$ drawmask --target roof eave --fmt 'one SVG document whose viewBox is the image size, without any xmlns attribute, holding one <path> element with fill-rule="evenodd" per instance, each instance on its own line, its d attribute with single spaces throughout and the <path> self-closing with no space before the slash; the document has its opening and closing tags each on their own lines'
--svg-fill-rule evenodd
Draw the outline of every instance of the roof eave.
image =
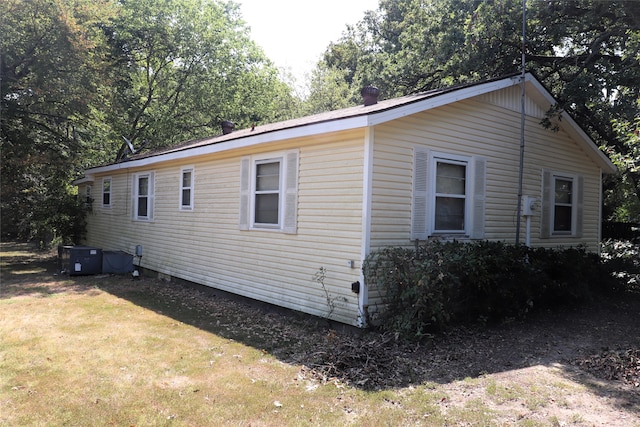
<svg viewBox="0 0 640 427">
<path fill-rule="evenodd" d="M 98 167 L 87 170 L 88 175 L 108 172 L 117 170 L 147 167 L 155 164 L 197 156 L 218 153 L 231 150 L 256 146 L 289 139 L 313 136 L 331 132 L 345 131 L 377 125 L 428 110 L 520 84 L 521 76 L 515 75 L 492 81 L 471 85 L 433 96 L 427 96 L 407 103 L 348 117 L 342 117 L 278 129 L 251 135 L 243 135 L 236 138 L 219 141 L 214 138 L 204 140 L 209 142 L 201 145 L 180 147 L 170 151 L 151 156 Z M 582 144 L 590 158 L 606 173 L 615 173 L 617 168 L 573 119 L 568 113 L 560 125 Z M 556 103 L 552 95 L 530 74 L 526 74 L 525 80 L 529 95 L 541 103 L 547 102 L 550 106 Z"/>
<path fill-rule="evenodd" d="M 196 147 L 187 147 L 166 153 L 144 158 L 87 169 L 86 174 L 99 174 L 114 171 L 146 167 L 154 164 L 183 159 L 195 156 L 208 155 L 237 149 L 257 146 L 268 143 L 289 139 L 307 137 L 330 132 L 337 132 L 365 127 L 369 125 L 367 115 L 359 116 L 317 123 L 251 135 Z"/>
<path fill-rule="evenodd" d="M 75 180 L 71 183 L 75 186 L 81 185 L 94 182 L 94 178 L 93 175 L 89 174 L 85 174 L 85 176 L 81 178 Z"/>
</svg>

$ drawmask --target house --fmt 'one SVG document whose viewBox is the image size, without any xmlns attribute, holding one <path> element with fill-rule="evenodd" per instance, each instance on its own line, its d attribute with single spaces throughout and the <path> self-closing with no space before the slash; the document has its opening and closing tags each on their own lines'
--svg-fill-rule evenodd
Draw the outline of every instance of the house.
<svg viewBox="0 0 640 427">
<path fill-rule="evenodd" d="M 137 245 L 143 246 L 142 267 L 167 277 L 178 278 L 352 325 L 364 326 L 367 310 L 379 301 L 369 289 L 361 273 L 362 262 L 371 251 L 388 246 L 413 246 L 415 239 L 442 238 L 463 240 L 484 239 L 514 243 L 518 212 L 521 133 L 521 106 L 525 103 L 524 152 L 522 194 L 528 198 L 522 210 L 521 232 L 531 246 L 561 247 L 583 244 L 596 251 L 601 231 L 602 175 L 616 172 L 613 164 L 566 113 L 557 123 L 558 130 L 548 129 L 539 124 L 555 100 L 532 75 L 525 75 L 526 97 L 521 96 L 521 76 L 511 76 L 377 102 L 375 91 L 366 94 L 366 104 L 297 119 L 234 131 L 154 152 L 134 155 L 123 161 L 89 169 L 78 183 L 80 194 L 93 194 L 94 201 L 85 244 L 134 254 Z"/>
</svg>

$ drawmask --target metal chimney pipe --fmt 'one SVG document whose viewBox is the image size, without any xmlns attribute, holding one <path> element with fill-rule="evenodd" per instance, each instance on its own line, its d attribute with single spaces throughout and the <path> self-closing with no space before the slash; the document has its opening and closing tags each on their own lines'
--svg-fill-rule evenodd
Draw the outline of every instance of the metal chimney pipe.
<svg viewBox="0 0 640 427">
<path fill-rule="evenodd" d="M 365 86 L 361 91 L 361 95 L 363 96 L 363 100 L 364 106 L 375 105 L 378 101 L 378 97 L 380 92 L 378 88 L 373 86 Z"/>
<path fill-rule="evenodd" d="M 221 123 L 223 135 L 224 135 L 228 134 L 232 132 L 235 126 L 233 122 L 226 120 Z"/>
</svg>

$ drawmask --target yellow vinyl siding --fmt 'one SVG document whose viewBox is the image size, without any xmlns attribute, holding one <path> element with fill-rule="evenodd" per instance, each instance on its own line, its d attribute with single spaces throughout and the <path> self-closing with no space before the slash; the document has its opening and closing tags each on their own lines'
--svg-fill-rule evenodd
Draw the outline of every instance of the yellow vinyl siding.
<svg viewBox="0 0 640 427">
<path fill-rule="evenodd" d="M 133 171 L 118 174 L 111 172 L 115 193 L 121 194 L 113 206 L 128 214 L 113 221 L 103 213 L 93 214 L 87 242 L 105 249 L 120 249 L 132 252 L 137 244 L 143 245 L 142 267 L 172 276 L 320 316 L 328 316 L 328 297 L 335 306 L 330 318 L 354 326 L 358 320 L 358 296 L 351 292 L 351 283 L 359 279 L 362 227 L 363 131 L 324 136 L 319 145 L 317 139 L 308 138 L 277 145 L 276 150 L 299 149 L 297 234 L 290 235 L 271 230 L 253 230 L 243 231 L 239 230 L 240 172 L 240 156 L 222 155 L 158 165 L 152 169 L 155 173 L 155 206 L 153 223 L 131 221 L 130 200 Z M 194 166 L 194 211 L 179 211 L 180 170 L 185 165 Z M 324 283 L 328 296 L 314 277 L 321 267 L 327 269 Z M 258 152 L 245 151 L 241 154 L 270 154 L 272 149 L 264 147 Z M 354 260 L 357 268 L 348 267 L 347 260 Z M 120 232 L 114 234 L 112 228 L 117 224 Z"/>
<path fill-rule="evenodd" d="M 365 118 L 379 124 L 369 129 L 361 128 L 296 137 L 305 132 L 293 132 L 285 139 L 269 142 L 269 135 L 243 145 L 243 136 L 233 141 L 223 141 L 207 154 L 180 159 L 159 156 L 150 168 L 125 169 L 127 165 L 94 175 L 93 198 L 101 201 L 101 178 L 112 177 L 112 207 L 104 210 L 94 201 L 94 211 L 89 216 L 87 243 L 105 249 L 119 249 L 133 253 L 135 245 L 144 245 L 142 267 L 172 276 L 319 316 L 329 316 L 330 304 L 336 305 L 330 318 L 348 324 L 357 325 L 359 313 L 358 295 L 351 292 L 351 283 L 361 279 L 361 255 L 386 246 L 411 246 L 414 150 L 463 156 L 470 165 L 482 165 L 486 170 L 484 209 L 484 239 L 513 242 L 515 237 L 520 145 L 519 89 L 508 89 L 449 104 L 381 123 L 388 111 L 373 113 Z M 527 100 L 523 194 L 536 197 L 541 204 L 543 169 L 580 176 L 584 179 L 583 235 L 579 238 L 565 237 L 540 238 L 541 208 L 532 216 L 531 245 L 552 247 L 583 244 L 594 250 L 598 244 L 601 172 L 592 153 L 584 152 L 568 132 L 546 130 L 538 122 L 549 106 L 536 104 L 543 96 Z M 278 230 L 250 229 L 240 225 L 241 159 L 285 155 L 293 150 L 298 154 L 297 231 L 291 235 Z M 154 218 L 149 222 L 132 220 L 132 193 L 135 173 L 153 172 L 155 185 Z M 181 167 L 194 167 L 194 210 L 179 210 Z M 372 288 L 368 300 L 361 294 L 362 301 L 374 311 L 381 298 Z M 314 278 L 321 268 L 326 269 L 325 290 Z M 347 119 L 345 126 L 364 126 L 367 121 Z M 337 129 L 342 122 L 331 120 L 327 127 Z M 521 243 L 525 238 L 525 222 L 522 218 Z"/>
<path fill-rule="evenodd" d="M 514 243 L 516 222 L 520 143 L 520 115 L 518 111 L 486 103 L 479 99 L 471 99 L 424 112 L 376 126 L 374 148 L 370 247 L 371 251 L 387 246 L 414 246 L 410 240 L 411 230 L 413 147 L 423 147 L 445 153 L 484 157 L 486 161 L 485 239 Z M 540 238 L 541 208 L 536 211 L 531 223 L 531 245 L 548 247 L 571 246 L 586 243 L 589 249 L 596 250 L 599 238 L 600 173 L 598 168 L 566 133 L 543 129 L 539 118 L 527 116 L 525 128 L 525 154 L 523 194 L 542 199 L 542 169 L 547 168 L 560 172 L 580 174 L 584 177 L 584 211 L 583 234 L 581 238 L 564 237 Z M 377 289 L 370 289 L 368 302 L 372 313 L 382 301 Z M 522 217 L 521 228 L 521 243 L 524 243 L 526 222 Z M 544 108 L 532 108 L 528 99 L 529 110 L 539 114 Z M 495 98 L 510 106 L 504 94 Z"/>
<path fill-rule="evenodd" d="M 375 134 L 371 245 L 372 249 L 392 245 L 409 246 L 413 147 L 420 146 L 445 153 L 482 156 L 487 160 L 485 219 L 485 239 L 514 242 L 516 223 L 520 141 L 519 112 L 485 103 L 476 98 L 435 109 L 376 127 Z M 597 247 L 599 224 L 599 171 L 587 156 L 567 134 L 544 129 L 536 117 L 526 117 L 525 158 L 523 193 L 541 199 L 542 167 L 558 171 L 575 173 L 584 176 L 584 232 L 582 238 L 562 238 L 540 239 L 540 209 L 532 218 L 531 245 L 550 246 L 587 244 L 593 251 Z M 524 243 L 525 223 L 523 219 L 521 234 Z M 405 231 L 400 236 L 397 231 Z"/>
</svg>

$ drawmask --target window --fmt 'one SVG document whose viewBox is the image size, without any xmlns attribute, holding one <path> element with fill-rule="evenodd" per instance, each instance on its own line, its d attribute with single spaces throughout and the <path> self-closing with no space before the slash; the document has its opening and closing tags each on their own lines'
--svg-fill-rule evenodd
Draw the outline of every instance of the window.
<svg viewBox="0 0 640 427">
<path fill-rule="evenodd" d="M 90 209 L 92 208 L 93 201 L 92 194 L 92 187 L 91 185 L 87 185 L 85 189 L 85 208 Z"/>
<path fill-rule="evenodd" d="M 572 229 L 573 207 L 573 180 L 570 179 L 554 177 L 554 186 L 555 190 L 553 216 L 553 233 L 570 233 Z"/>
<path fill-rule="evenodd" d="M 581 237 L 582 233 L 583 189 L 583 177 L 578 175 L 555 172 L 545 170 L 543 173 L 543 193 L 542 210 L 541 237 L 546 238 L 554 236 L 564 236 Z"/>
<path fill-rule="evenodd" d="M 424 148 L 415 148 L 414 157 L 411 239 L 425 239 L 433 235 L 458 235 L 476 239 L 484 238 L 484 213 L 486 160 L 481 157 L 432 152 Z"/>
<path fill-rule="evenodd" d="M 464 232 L 465 228 L 466 197 L 466 178 L 467 162 L 456 162 L 443 159 L 435 159 L 436 176 L 435 179 L 435 211 L 433 228 L 434 232 Z"/>
<path fill-rule="evenodd" d="M 133 204 L 134 214 L 134 220 L 151 221 L 153 218 L 154 190 L 154 172 L 150 173 L 143 173 L 135 175 L 133 192 L 134 196 Z"/>
<path fill-rule="evenodd" d="M 191 168 L 183 168 L 181 172 L 180 197 L 180 210 L 193 210 L 193 202 L 194 194 L 193 190 L 194 184 L 194 170 L 191 166 Z"/>
<path fill-rule="evenodd" d="M 263 157 L 246 157 L 241 160 L 240 230 L 256 229 L 266 229 L 277 230 L 292 234 L 296 234 L 297 222 L 297 193 L 298 151 L 290 151 Z"/>
<path fill-rule="evenodd" d="M 103 178 L 102 185 L 102 207 L 108 208 L 111 207 L 111 193 L 112 179 L 110 178 Z"/>
<path fill-rule="evenodd" d="M 279 210 L 280 201 L 281 175 L 281 159 L 271 160 L 256 162 L 254 202 L 254 225 L 273 226 L 278 226 L 280 221 Z"/>
</svg>

